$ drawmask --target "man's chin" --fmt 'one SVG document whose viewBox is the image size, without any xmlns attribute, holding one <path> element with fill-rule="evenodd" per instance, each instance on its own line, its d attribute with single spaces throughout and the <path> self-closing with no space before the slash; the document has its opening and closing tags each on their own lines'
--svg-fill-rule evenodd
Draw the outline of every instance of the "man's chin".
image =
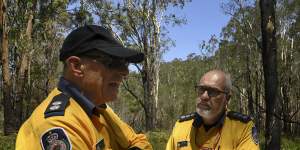
<svg viewBox="0 0 300 150">
<path fill-rule="evenodd" d="M 113 102 L 113 101 L 117 100 L 117 96 L 113 97 L 109 97 L 101 98 L 96 101 L 96 105 L 99 105 L 104 104 L 109 102 Z"/>
<path fill-rule="evenodd" d="M 197 112 L 201 117 L 206 118 L 211 118 L 212 117 L 212 113 L 211 110 L 197 110 Z"/>
<path fill-rule="evenodd" d="M 113 95 L 109 97 L 106 99 L 106 102 L 112 102 L 118 100 L 118 96 L 117 95 Z"/>
</svg>

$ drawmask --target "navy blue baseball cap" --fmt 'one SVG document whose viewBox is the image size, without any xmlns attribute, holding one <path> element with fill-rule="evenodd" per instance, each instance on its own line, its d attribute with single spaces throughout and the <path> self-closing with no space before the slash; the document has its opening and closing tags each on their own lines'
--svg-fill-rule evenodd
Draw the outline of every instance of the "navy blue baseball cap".
<svg viewBox="0 0 300 150">
<path fill-rule="evenodd" d="M 86 54 L 91 54 L 97 56 L 101 55 L 103 53 L 107 54 L 116 58 L 124 59 L 130 63 L 138 63 L 144 60 L 144 54 L 129 48 L 126 48 L 116 40 L 111 32 L 105 28 L 100 26 L 94 25 L 85 25 L 74 30 L 67 36 L 60 50 L 60 61 L 64 61 L 71 56 L 80 56 Z M 96 54 L 98 50 L 99 54 Z"/>
</svg>

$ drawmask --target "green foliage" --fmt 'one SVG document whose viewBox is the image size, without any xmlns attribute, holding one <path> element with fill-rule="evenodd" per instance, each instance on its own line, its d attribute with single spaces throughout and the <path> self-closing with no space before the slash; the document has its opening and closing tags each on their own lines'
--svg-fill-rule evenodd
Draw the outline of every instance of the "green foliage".
<svg viewBox="0 0 300 150">
<path fill-rule="evenodd" d="M 291 138 L 287 136 L 283 136 L 281 141 L 282 145 L 281 143 L 281 149 L 284 150 L 300 150 L 300 137 Z"/>
<path fill-rule="evenodd" d="M 15 148 L 15 143 L 16 135 L 4 136 L 1 132 L 0 137 L 0 150 L 14 150 Z"/>
<path fill-rule="evenodd" d="M 165 150 L 166 144 L 168 140 L 169 136 L 168 132 L 166 131 L 155 131 L 153 132 L 149 132 L 146 134 L 148 138 L 148 139 L 152 145 L 154 150 Z"/>
<path fill-rule="evenodd" d="M 281 139 L 281 149 L 284 150 L 300 150 L 300 137 L 294 137 L 286 136 L 282 136 Z M 265 142 L 264 135 L 262 134 L 260 134 L 260 149 L 263 150 L 264 150 L 265 146 Z"/>
</svg>

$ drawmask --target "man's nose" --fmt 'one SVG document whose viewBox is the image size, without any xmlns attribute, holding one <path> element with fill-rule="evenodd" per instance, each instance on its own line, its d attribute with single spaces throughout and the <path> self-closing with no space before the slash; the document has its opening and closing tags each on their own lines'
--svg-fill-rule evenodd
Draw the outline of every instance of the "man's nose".
<svg viewBox="0 0 300 150">
<path fill-rule="evenodd" d="M 206 89 L 203 94 L 200 95 L 201 100 L 207 100 L 205 101 L 209 100 L 209 98 L 208 91 Z"/>
</svg>

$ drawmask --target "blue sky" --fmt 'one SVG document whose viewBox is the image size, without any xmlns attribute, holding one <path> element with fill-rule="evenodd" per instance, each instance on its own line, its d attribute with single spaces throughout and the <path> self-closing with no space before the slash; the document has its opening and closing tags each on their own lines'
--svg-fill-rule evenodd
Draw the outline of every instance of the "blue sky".
<svg viewBox="0 0 300 150">
<path fill-rule="evenodd" d="M 169 36 L 175 41 L 176 46 L 170 48 L 170 50 L 163 55 L 163 60 L 170 61 L 176 58 L 186 59 L 186 56 L 191 53 L 199 54 L 200 52 L 199 45 L 203 40 L 208 41 L 212 34 L 215 34 L 218 38 L 222 29 L 228 22 L 230 17 L 224 14 L 221 8 L 221 2 L 224 2 L 224 0 L 194 0 L 189 3 L 182 9 L 178 9 L 174 10 L 176 14 L 181 16 L 185 16 L 187 20 L 187 24 L 179 26 L 172 27 L 172 26 L 168 27 L 169 32 Z"/>
</svg>

